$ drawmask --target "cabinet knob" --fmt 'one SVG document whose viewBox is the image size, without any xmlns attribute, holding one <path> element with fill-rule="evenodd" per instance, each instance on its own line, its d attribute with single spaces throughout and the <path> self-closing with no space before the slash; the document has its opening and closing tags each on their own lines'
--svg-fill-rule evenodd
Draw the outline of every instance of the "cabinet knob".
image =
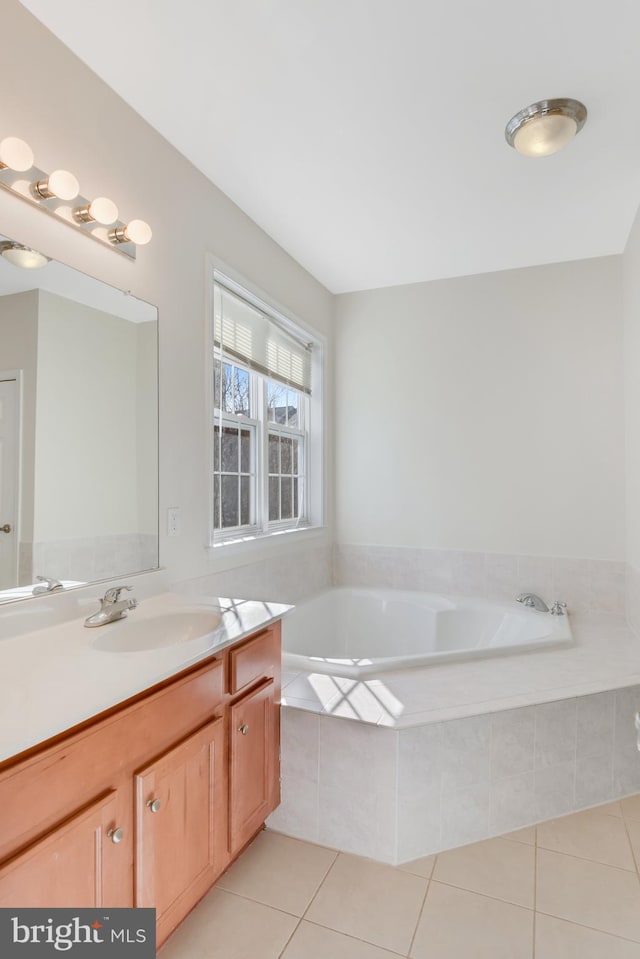
<svg viewBox="0 0 640 959">
<path fill-rule="evenodd" d="M 249 731 L 249 726 L 246 724 L 244 724 L 240 726 L 239 725 L 238 730 L 241 734 L 246 736 L 247 735 Z"/>
<path fill-rule="evenodd" d="M 123 840 L 124 836 L 124 829 L 120 828 L 114 829 L 113 828 L 108 830 L 107 837 L 111 839 L 113 843 L 118 844 Z"/>
<path fill-rule="evenodd" d="M 146 803 L 146 805 L 152 813 L 157 813 L 161 806 L 161 800 L 157 798 L 153 800 L 149 799 Z"/>
</svg>

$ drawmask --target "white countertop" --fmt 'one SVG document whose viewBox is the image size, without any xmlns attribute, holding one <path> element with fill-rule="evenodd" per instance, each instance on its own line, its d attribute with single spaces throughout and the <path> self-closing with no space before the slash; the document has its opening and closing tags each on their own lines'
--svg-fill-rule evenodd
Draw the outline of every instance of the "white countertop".
<svg viewBox="0 0 640 959">
<path fill-rule="evenodd" d="M 165 593 L 145 600 L 128 616 L 142 619 L 185 608 L 204 607 L 222 610 L 222 624 L 204 638 L 158 649 L 133 652 L 109 652 L 96 649 L 93 644 L 109 630 L 118 630 L 119 622 L 88 630 L 84 625 L 84 617 L 0 640 L 0 761 L 7 759 L 76 725 L 164 680 L 278 619 L 292 607 L 281 604 Z"/>
<path fill-rule="evenodd" d="M 344 717 L 367 723 L 398 728 L 420 725 L 580 696 L 640 684 L 640 638 L 624 624 L 610 619 L 572 617 L 571 622 L 575 643 L 569 648 L 515 654 L 381 673 L 366 679 L 349 679 L 317 673 L 287 671 L 283 673 L 282 705 L 332 716 Z"/>
</svg>

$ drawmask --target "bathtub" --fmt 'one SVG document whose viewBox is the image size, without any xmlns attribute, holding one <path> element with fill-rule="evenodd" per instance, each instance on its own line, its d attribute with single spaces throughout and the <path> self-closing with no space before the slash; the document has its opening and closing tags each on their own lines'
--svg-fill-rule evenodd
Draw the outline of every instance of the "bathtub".
<svg viewBox="0 0 640 959">
<path fill-rule="evenodd" d="M 571 644 L 573 640 L 568 615 L 557 616 L 526 608 L 513 601 L 500 603 L 477 599 L 451 598 L 435 594 L 385 589 L 353 588 L 335 588 L 324 592 L 296 607 L 282 622 L 284 668 L 326 673 L 349 677 L 359 677 L 378 672 L 491 656 Z"/>
</svg>

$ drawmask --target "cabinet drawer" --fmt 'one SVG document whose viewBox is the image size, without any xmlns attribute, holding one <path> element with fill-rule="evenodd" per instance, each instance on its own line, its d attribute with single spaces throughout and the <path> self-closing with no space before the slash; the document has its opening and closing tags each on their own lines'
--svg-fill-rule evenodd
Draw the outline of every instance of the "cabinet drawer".
<svg viewBox="0 0 640 959">
<path fill-rule="evenodd" d="M 274 675 L 274 669 L 280 658 L 279 641 L 278 632 L 273 626 L 230 651 L 230 693 L 233 695 L 260 680 Z"/>
</svg>

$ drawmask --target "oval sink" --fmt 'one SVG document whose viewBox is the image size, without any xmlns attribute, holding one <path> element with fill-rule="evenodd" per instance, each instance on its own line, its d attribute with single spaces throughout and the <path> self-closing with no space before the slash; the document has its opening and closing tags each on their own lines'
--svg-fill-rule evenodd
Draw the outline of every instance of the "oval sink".
<svg viewBox="0 0 640 959">
<path fill-rule="evenodd" d="M 96 631 L 97 635 L 91 639 L 91 644 L 95 649 L 108 652 L 127 652 L 151 650 L 186 644 L 198 640 L 206 640 L 218 627 L 223 619 L 220 610 L 211 609 L 193 610 L 186 609 L 171 611 L 153 616 L 135 618 L 135 612 L 126 618 L 101 627 Z"/>
</svg>

